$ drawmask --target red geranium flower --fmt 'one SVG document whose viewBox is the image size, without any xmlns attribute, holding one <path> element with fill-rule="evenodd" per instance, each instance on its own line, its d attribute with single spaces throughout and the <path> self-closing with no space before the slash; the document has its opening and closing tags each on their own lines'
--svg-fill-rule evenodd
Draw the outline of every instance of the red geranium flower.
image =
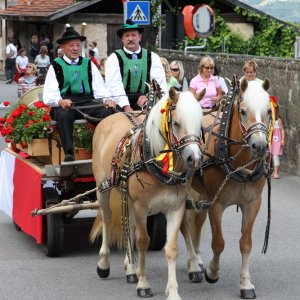
<svg viewBox="0 0 300 300">
<path fill-rule="evenodd" d="M 9 106 L 10 104 L 10 102 L 8 101 L 4 101 L 3 104 L 5 106 Z"/>
<path fill-rule="evenodd" d="M 41 105 L 37 105 L 27 106 L 26 104 L 18 102 L 1 120 L 1 126 L 0 131 L 2 136 L 8 140 L 18 144 L 22 143 L 26 146 L 32 139 L 37 138 L 45 138 L 46 136 L 44 128 L 49 126 L 50 116 L 50 108 L 46 106 L 42 103 Z"/>
</svg>

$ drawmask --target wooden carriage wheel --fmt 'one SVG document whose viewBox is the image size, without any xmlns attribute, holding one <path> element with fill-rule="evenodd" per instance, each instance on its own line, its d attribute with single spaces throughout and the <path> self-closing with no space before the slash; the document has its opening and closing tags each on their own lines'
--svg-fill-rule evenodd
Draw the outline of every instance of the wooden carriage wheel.
<svg viewBox="0 0 300 300">
<path fill-rule="evenodd" d="M 44 216 L 43 223 L 43 238 L 44 250 L 47 256 L 54 257 L 58 256 L 62 253 L 64 241 L 64 229 L 63 214 L 61 213 L 59 214 L 51 214 Z M 59 202 L 59 197 L 57 191 L 53 188 L 47 187 L 43 189 L 43 200 L 45 207 L 48 207 Z"/>
</svg>

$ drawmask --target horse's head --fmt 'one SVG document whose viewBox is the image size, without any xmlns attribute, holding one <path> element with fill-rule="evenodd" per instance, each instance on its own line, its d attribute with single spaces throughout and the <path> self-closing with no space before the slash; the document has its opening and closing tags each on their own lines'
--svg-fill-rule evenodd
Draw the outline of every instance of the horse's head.
<svg viewBox="0 0 300 300">
<path fill-rule="evenodd" d="M 201 166 L 202 156 L 200 145 L 201 136 L 202 110 L 199 103 L 191 92 L 187 92 L 177 93 L 174 88 L 171 88 L 168 95 L 167 95 L 154 106 L 148 118 L 146 126 L 146 136 L 150 139 L 152 155 L 158 157 L 162 161 L 170 158 L 170 153 L 174 154 L 182 160 L 185 168 L 191 170 L 196 170 Z M 174 169 L 176 168 L 176 164 L 174 160 Z"/>
<path fill-rule="evenodd" d="M 238 110 L 241 128 L 244 139 L 250 147 L 253 157 L 256 158 L 263 157 L 268 149 L 268 139 L 271 117 L 271 110 L 269 98 L 269 94 L 267 92 L 270 86 L 269 80 L 267 79 L 262 83 L 258 81 L 248 81 L 244 79 L 241 83 L 241 88 L 242 96 L 238 103 Z"/>
</svg>

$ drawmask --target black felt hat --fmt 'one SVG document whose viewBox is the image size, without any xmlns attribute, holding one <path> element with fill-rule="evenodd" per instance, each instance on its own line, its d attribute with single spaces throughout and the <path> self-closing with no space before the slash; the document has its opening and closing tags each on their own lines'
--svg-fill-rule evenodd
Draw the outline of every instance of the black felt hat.
<svg viewBox="0 0 300 300">
<path fill-rule="evenodd" d="M 117 30 L 117 35 L 121 38 L 124 32 L 127 31 L 132 30 L 136 30 L 140 33 L 143 33 L 144 29 L 143 28 L 139 28 L 137 24 L 134 23 L 131 19 L 127 19 L 125 24 L 121 28 Z"/>
<path fill-rule="evenodd" d="M 61 45 L 62 44 L 66 41 L 75 40 L 85 41 L 86 39 L 86 37 L 85 36 L 81 36 L 79 33 L 74 30 L 74 27 L 67 27 L 65 32 L 63 33 L 61 38 L 57 40 L 57 44 Z"/>
</svg>

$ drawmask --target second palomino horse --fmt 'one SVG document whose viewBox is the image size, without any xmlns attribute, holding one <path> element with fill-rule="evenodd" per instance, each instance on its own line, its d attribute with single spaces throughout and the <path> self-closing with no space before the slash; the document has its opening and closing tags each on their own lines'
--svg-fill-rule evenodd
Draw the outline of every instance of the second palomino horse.
<svg viewBox="0 0 300 300">
<path fill-rule="evenodd" d="M 130 238 L 128 218 L 132 213 L 134 218 L 136 230 L 136 246 L 139 255 L 137 273 L 138 278 L 137 291 L 139 297 L 152 297 L 152 292 L 145 273 L 145 256 L 149 243 L 149 237 L 147 233 L 147 216 L 162 212 L 166 216 L 167 224 L 167 241 L 165 247 L 165 252 L 168 264 L 168 281 L 166 289 L 166 297 L 170 300 L 180 300 L 176 277 L 176 260 L 178 252 L 178 235 L 181 222 L 185 209 L 185 201 L 194 171 L 200 167 L 202 156 L 200 146 L 201 132 L 202 110 L 198 102 L 190 92 L 184 92 L 178 95 L 175 90 L 171 89 L 168 95 L 153 106 L 145 120 L 145 127 L 141 122 L 137 122 L 133 116 L 125 113 L 118 113 L 103 120 L 96 128 L 93 141 L 93 170 L 97 185 L 100 189 L 97 194 L 101 208 L 91 233 L 92 240 L 100 231 L 100 226 L 102 222 L 102 241 L 97 268 L 98 275 L 102 278 L 108 277 L 110 271 L 109 252 L 109 243 L 116 235 L 115 231 L 121 231 L 120 226 L 115 224 L 112 228 L 108 226 L 112 216 L 109 203 L 111 186 L 115 187 L 122 193 L 122 218 L 123 238 L 129 240 L 125 245 L 128 252 L 125 261 L 127 280 L 133 282 L 135 271 L 131 256 Z"/>
<path fill-rule="evenodd" d="M 242 222 L 240 244 L 240 251 L 242 255 L 242 264 L 240 276 L 240 288 L 241 298 L 252 299 L 256 297 L 254 285 L 250 282 L 249 265 L 249 257 L 252 246 L 252 227 L 261 205 L 262 193 L 266 180 L 265 176 L 269 175 L 268 137 L 271 119 L 271 112 L 268 91 L 269 81 L 265 80 L 263 84 L 256 81 L 250 81 L 242 80 L 241 85 L 241 96 L 234 101 L 235 95 L 228 99 L 221 118 L 216 118 L 210 115 L 204 116 L 203 123 L 206 132 L 205 136 L 206 144 L 202 147 L 205 149 L 203 165 L 203 176 L 194 176 L 192 186 L 200 195 L 201 200 L 197 203 L 192 201 L 193 207 L 199 208 L 200 213 L 195 215 L 191 211 L 185 215 L 181 230 L 186 241 L 188 253 L 188 264 L 190 279 L 197 282 L 201 281 L 203 277 L 190 276 L 204 267 L 200 255 L 200 240 L 201 230 L 208 212 L 212 233 L 212 243 L 213 257 L 206 268 L 205 277 L 209 283 L 215 283 L 219 278 L 220 262 L 220 256 L 224 248 L 225 243 L 223 237 L 221 224 L 223 212 L 228 206 L 237 205 L 242 211 Z M 190 234 L 190 222 L 195 224 L 192 229 L 192 241 Z"/>
</svg>

